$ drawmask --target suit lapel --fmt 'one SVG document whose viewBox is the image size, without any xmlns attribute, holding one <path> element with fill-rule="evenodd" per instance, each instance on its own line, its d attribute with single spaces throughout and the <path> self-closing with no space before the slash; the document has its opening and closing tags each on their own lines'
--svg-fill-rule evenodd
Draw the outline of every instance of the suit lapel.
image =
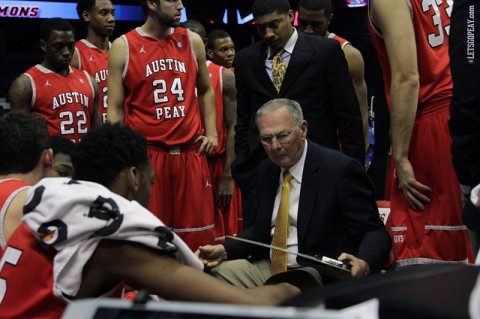
<svg viewBox="0 0 480 319">
<path fill-rule="evenodd" d="M 258 79 L 258 82 L 274 95 L 278 94 L 266 70 L 265 65 L 266 54 L 267 50 L 267 46 L 265 42 L 261 41 L 256 49 L 252 55 L 251 65 L 252 65 L 253 76 Z"/>
<path fill-rule="evenodd" d="M 280 91 L 280 95 L 288 90 L 296 81 L 310 64 L 315 52 L 310 46 L 306 39 L 306 35 L 299 31 L 297 42 L 292 53 L 282 84 Z"/>
<path fill-rule="evenodd" d="M 259 193 L 258 216 L 257 215 L 259 228 L 257 230 L 258 234 L 261 236 L 260 241 L 270 244 L 271 238 L 271 225 L 273 210 L 274 203 L 276 195 L 276 191 L 278 187 L 278 183 L 280 174 L 280 169 L 281 168 L 269 161 L 269 165 L 265 169 L 265 173 L 262 177 L 264 184 L 263 186 L 259 186 Z"/>
<path fill-rule="evenodd" d="M 299 200 L 298 221 L 297 225 L 298 231 L 298 244 L 300 248 L 305 238 L 313 211 L 314 210 L 318 187 L 319 186 L 318 169 L 320 168 L 318 160 L 317 161 L 318 152 L 315 152 L 315 145 L 309 143 L 307 151 L 302 179 L 301 191 Z"/>
</svg>

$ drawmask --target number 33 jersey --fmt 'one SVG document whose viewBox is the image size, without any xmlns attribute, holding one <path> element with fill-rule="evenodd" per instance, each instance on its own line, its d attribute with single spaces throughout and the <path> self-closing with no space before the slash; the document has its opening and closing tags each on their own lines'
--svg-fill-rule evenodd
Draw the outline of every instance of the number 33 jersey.
<svg viewBox="0 0 480 319">
<path fill-rule="evenodd" d="M 173 29 L 172 33 L 161 41 L 148 36 L 139 27 L 122 36 L 127 46 L 127 57 L 123 77 L 125 93 L 125 124 L 142 134 L 147 140 L 150 145 L 170 146 L 181 144 L 193 144 L 195 139 L 202 134 L 203 130 L 198 100 L 195 87 L 198 69 L 187 29 L 178 27 Z"/>
<path fill-rule="evenodd" d="M 33 113 L 43 117 L 46 121 L 50 135 L 61 135 L 77 143 L 87 132 L 90 127 L 93 118 L 95 91 L 90 77 L 85 71 L 81 71 L 70 67 L 70 71 L 67 76 L 63 76 L 44 67 L 38 64 L 25 72 L 25 75 L 30 79 L 32 90 L 32 94 L 31 109 Z"/>
<path fill-rule="evenodd" d="M 412 0 L 408 2 L 412 15 L 412 23 L 414 28 L 418 63 L 418 71 L 420 78 L 420 89 L 418 102 L 419 110 L 439 99 L 442 100 L 452 95 L 452 82 L 450 70 L 450 62 L 448 49 L 449 45 L 450 17 L 453 2 L 450 0 Z M 379 60 L 384 74 L 390 75 L 391 73 L 384 41 L 380 33 L 371 22 L 370 24 L 370 34 L 379 56 Z M 385 77 L 385 87 L 388 101 L 390 94 L 391 76 Z"/>
</svg>

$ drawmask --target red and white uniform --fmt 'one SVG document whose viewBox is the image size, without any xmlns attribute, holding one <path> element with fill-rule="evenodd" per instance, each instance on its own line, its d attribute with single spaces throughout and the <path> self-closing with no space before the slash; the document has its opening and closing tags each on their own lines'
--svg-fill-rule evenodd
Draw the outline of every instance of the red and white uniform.
<svg viewBox="0 0 480 319">
<path fill-rule="evenodd" d="M 4 179 L 0 181 L 0 255 L 2 254 L 6 244 L 4 229 L 4 222 L 7 210 L 11 202 L 19 192 L 29 187 L 30 185 L 22 180 L 14 179 Z"/>
<path fill-rule="evenodd" d="M 214 197 L 217 193 L 223 175 L 226 157 L 226 152 L 227 130 L 224 121 L 223 88 L 223 74 L 226 69 L 210 61 L 207 61 L 207 65 L 211 83 L 215 92 L 216 102 L 216 114 L 218 138 L 219 145 L 215 151 L 208 155 L 207 159 L 212 179 Z M 231 203 L 228 207 L 220 207 L 215 204 L 215 242 L 223 242 L 226 235 L 233 236 L 242 231 L 241 227 L 242 223 L 242 217 L 241 194 L 240 190 L 233 180 L 233 191 Z"/>
<path fill-rule="evenodd" d="M 415 177 L 421 183 L 431 187 L 430 203 L 426 205 L 424 211 L 416 211 L 411 209 L 402 191 L 398 186 L 398 178 L 394 175 L 391 178 L 390 190 L 391 194 L 391 211 L 387 224 L 387 229 L 391 235 L 397 266 L 446 262 L 464 262 L 472 256 L 467 231 L 461 220 L 460 188 L 452 164 L 450 148 L 451 140 L 448 127 L 449 108 L 452 91 L 452 82 L 449 65 L 448 46 L 448 33 L 450 21 L 451 2 L 446 0 L 430 2 L 422 9 L 422 1 L 412 0 L 408 2 L 411 9 L 416 42 L 420 87 L 417 114 L 410 144 L 409 159 L 415 171 Z M 370 33 L 378 54 L 384 77 L 387 99 L 390 105 L 390 96 L 391 76 L 387 53 L 383 38 L 370 22 Z M 393 169 L 389 173 L 394 174 Z"/>
<path fill-rule="evenodd" d="M 40 242 L 34 237 L 31 231 L 25 224 L 21 224 L 18 229 L 14 232 L 2 257 L 0 265 L 0 280 L 4 280 L 5 289 L 0 297 L 0 318 L 43 318 L 47 319 L 60 318 L 65 310 L 67 303 L 55 297 L 53 293 L 53 262 L 56 252 L 53 248 L 48 248 L 41 246 Z"/>
<path fill-rule="evenodd" d="M 81 140 L 82 136 L 86 134 L 91 125 L 93 117 L 95 92 L 91 79 L 87 72 L 78 70 L 70 67 L 68 76 L 63 76 L 44 67 L 38 64 L 25 72 L 31 83 L 33 93 L 31 103 L 32 113 L 42 116 L 46 121 L 50 135 L 61 135 L 75 142 Z"/>
<path fill-rule="evenodd" d="M 340 43 L 342 49 L 344 49 L 346 45 L 352 44 L 349 41 L 339 36 L 334 33 L 329 33 L 328 38 L 330 38 L 336 40 Z"/>
<path fill-rule="evenodd" d="M 82 272 L 102 239 L 134 242 L 169 254 L 184 264 L 203 270 L 203 265 L 180 238 L 168 230 L 165 225 L 137 202 L 128 200 L 112 192 L 100 184 L 83 181 L 73 181 L 67 178 L 45 178 L 29 189 L 21 225 L 10 238 L 0 263 L 0 293 L 0 318 L 60 318 L 68 302 L 77 295 L 82 284 Z M 109 287 L 103 287 L 104 291 L 97 291 L 104 297 L 119 297 L 123 282 L 118 282 Z"/>
<path fill-rule="evenodd" d="M 199 144 L 194 142 L 204 132 L 196 90 L 197 66 L 188 31 L 183 28 L 174 28 L 166 38 L 160 41 L 146 35 L 139 27 L 122 36 L 127 46 L 127 57 L 123 77 L 125 96 L 125 113 L 124 123 L 140 133 L 147 139 L 149 155 L 156 173 L 156 181 L 153 186 L 149 209 L 171 228 L 195 251 L 199 246 L 213 243 L 214 212 L 212 185 L 205 155 L 198 155 Z"/>
<path fill-rule="evenodd" d="M 103 123 L 106 123 L 107 107 L 107 91 L 108 61 L 109 51 L 104 52 L 85 39 L 75 42 L 75 50 L 79 58 L 78 69 L 87 71 L 95 80 L 99 88 L 99 112 Z"/>
</svg>

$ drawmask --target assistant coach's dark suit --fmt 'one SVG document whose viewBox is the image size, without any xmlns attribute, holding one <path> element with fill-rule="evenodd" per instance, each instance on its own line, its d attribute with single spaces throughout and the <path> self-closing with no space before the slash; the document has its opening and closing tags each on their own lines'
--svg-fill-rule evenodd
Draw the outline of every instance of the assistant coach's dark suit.
<svg viewBox="0 0 480 319">
<path fill-rule="evenodd" d="M 343 52 L 338 41 L 317 36 L 311 36 L 299 32 L 298 39 L 291 56 L 280 92 L 276 91 L 266 71 L 265 64 L 267 48 L 265 41 L 258 42 L 239 52 L 235 60 L 235 75 L 237 90 L 237 120 L 235 140 L 236 159 L 232 166 L 232 173 L 243 194 L 247 195 L 254 186 L 256 167 L 266 156 L 258 139 L 258 129 L 255 123 L 255 113 L 265 103 L 276 98 L 288 98 L 296 101 L 301 105 L 305 119 L 308 123 L 308 138 L 321 145 L 338 150 L 340 141 L 344 153 L 364 163 L 364 143 L 361 116 L 357 99 Z"/>
<path fill-rule="evenodd" d="M 313 256 L 327 256 L 335 259 L 344 251 L 368 262 L 371 271 L 376 272 L 383 266 L 388 256 L 391 246 L 390 238 L 380 218 L 373 194 L 373 187 L 362 165 L 357 161 L 339 152 L 309 142 L 305 162 L 300 193 L 297 224 L 299 252 Z M 245 238 L 271 244 L 272 215 L 276 191 L 279 186 L 280 168 L 268 159 L 259 164 L 257 181 L 258 201 L 255 224 L 238 235 Z M 228 240 L 223 244 L 227 252 L 229 260 L 238 259 L 249 259 L 256 260 L 269 258 L 269 249 L 233 240 Z M 297 262 L 303 266 L 310 266 L 317 269 L 326 283 L 337 278 L 327 267 L 304 258 L 297 257 Z"/>
</svg>

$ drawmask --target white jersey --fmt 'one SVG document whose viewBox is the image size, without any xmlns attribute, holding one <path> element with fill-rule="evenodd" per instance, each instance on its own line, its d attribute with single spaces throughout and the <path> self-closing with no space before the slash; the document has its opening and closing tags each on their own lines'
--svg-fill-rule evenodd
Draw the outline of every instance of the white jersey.
<svg viewBox="0 0 480 319">
<path fill-rule="evenodd" d="M 32 231 L 35 237 L 42 243 L 57 250 L 54 260 L 54 292 L 57 297 L 63 299 L 64 295 L 75 296 L 80 288 L 83 267 L 91 257 L 100 241 L 105 238 L 135 242 L 157 249 L 170 252 L 182 263 L 202 270 L 204 266 L 183 241 L 150 212 L 135 201 L 130 201 L 112 192 L 103 186 L 92 182 L 78 181 L 65 178 L 45 178 L 29 190 L 27 204 L 25 205 L 23 221 Z"/>
</svg>

